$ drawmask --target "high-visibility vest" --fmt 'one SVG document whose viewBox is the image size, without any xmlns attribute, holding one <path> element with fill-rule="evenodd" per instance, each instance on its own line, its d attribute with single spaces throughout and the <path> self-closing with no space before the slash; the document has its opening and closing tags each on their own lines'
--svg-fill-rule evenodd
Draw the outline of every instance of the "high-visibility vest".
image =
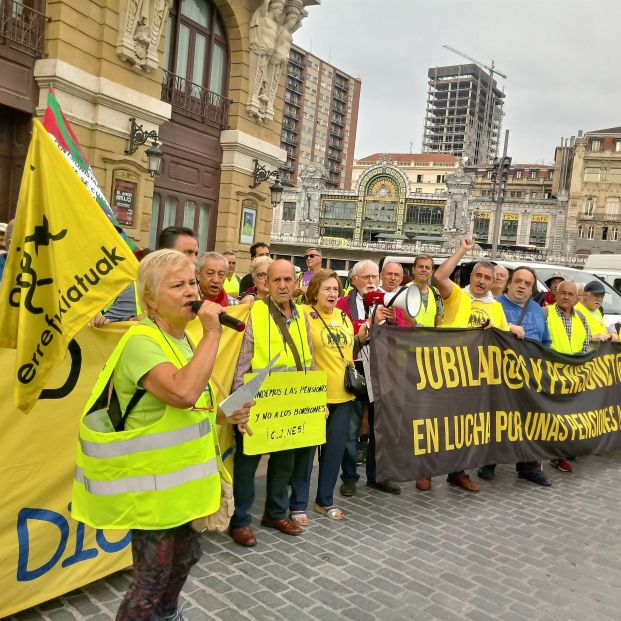
<svg viewBox="0 0 621 621">
<path fill-rule="evenodd" d="M 601 334 L 606 335 L 608 334 L 608 330 L 602 315 L 598 310 L 595 314 L 586 307 L 582 302 L 578 302 L 574 308 L 577 311 L 581 312 L 586 319 L 591 335 Z"/>
<path fill-rule="evenodd" d="M 71 513 L 73 518 L 95 528 L 110 529 L 136 529 L 151 530 L 172 528 L 216 512 L 219 508 L 221 489 L 215 432 L 216 402 L 209 403 L 203 392 L 193 408 L 181 409 L 167 405 L 163 416 L 155 423 L 141 428 L 116 432 L 95 431 L 85 424 L 86 415 L 107 386 L 124 347 L 131 336 L 139 334 L 147 336 L 159 344 L 171 363 L 178 368 L 182 367 L 183 353 L 158 331 L 144 324 L 135 324 L 123 336 L 100 374 L 83 413 L 80 423 Z M 211 396 L 216 393 L 210 385 Z"/>
<path fill-rule="evenodd" d="M 551 349 L 566 354 L 577 354 L 581 352 L 587 335 L 587 331 L 585 327 L 586 320 L 576 310 L 572 315 L 571 341 L 569 338 L 563 322 L 558 313 L 558 306 L 555 304 L 549 307 L 547 315 L 547 321 L 551 339 Z"/>
<path fill-rule="evenodd" d="M 250 314 L 252 321 L 252 325 L 254 344 L 254 353 L 251 364 L 252 371 L 256 372 L 266 367 L 273 357 L 282 352 L 272 370 L 277 371 L 289 370 L 293 371 L 297 370 L 295 360 L 290 349 L 286 344 L 277 325 L 269 313 L 268 304 L 262 301 L 257 301 L 252 307 Z M 311 347 L 309 343 L 305 317 L 304 313 L 300 310 L 298 317 L 289 323 L 289 332 L 298 351 L 304 369 L 311 369 L 312 365 Z M 275 303 L 268 298 L 270 305 Z"/>
<path fill-rule="evenodd" d="M 434 292 L 430 286 L 428 288 L 428 301 L 426 306 L 421 302 L 420 310 L 416 317 L 416 321 L 417 325 L 427 327 L 435 327 L 435 319 L 437 315 L 437 305 Z"/>
<path fill-rule="evenodd" d="M 234 273 L 232 277 L 226 276 L 223 283 L 223 289 L 227 294 L 237 296 L 240 292 L 240 278 Z"/>
</svg>

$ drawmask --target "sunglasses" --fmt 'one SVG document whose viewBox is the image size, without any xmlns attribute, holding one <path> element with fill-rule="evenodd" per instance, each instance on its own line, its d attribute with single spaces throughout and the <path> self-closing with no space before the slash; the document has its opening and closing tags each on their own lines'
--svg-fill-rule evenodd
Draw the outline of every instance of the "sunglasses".
<svg viewBox="0 0 621 621">
<path fill-rule="evenodd" d="M 309 255 L 305 255 L 305 259 L 319 257 L 322 255 L 316 254 L 307 254 Z"/>
</svg>

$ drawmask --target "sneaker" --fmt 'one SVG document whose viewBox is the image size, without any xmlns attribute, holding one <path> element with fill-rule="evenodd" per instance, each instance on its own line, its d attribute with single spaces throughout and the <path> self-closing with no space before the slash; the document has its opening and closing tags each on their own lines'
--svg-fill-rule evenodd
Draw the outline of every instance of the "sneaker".
<svg viewBox="0 0 621 621">
<path fill-rule="evenodd" d="M 552 482 L 550 478 L 543 470 L 539 469 L 535 469 L 531 470 L 523 471 L 518 471 L 518 476 L 529 481 L 538 485 L 545 486 L 551 486 Z"/>
<path fill-rule="evenodd" d="M 572 473 L 573 469 L 572 465 L 565 459 L 555 459 L 550 461 L 550 464 L 554 467 L 563 472 Z"/>
<path fill-rule="evenodd" d="M 489 464 L 483 466 L 478 469 L 477 473 L 478 477 L 484 480 L 493 480 L 494 478 L 496 464 Z"/>
</svg>

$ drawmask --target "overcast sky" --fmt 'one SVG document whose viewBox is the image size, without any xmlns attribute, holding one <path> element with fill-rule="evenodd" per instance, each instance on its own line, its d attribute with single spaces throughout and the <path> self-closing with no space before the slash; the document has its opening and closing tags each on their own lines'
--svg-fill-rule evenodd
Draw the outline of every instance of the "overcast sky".
<svg viewBox="0 0 621 621">
<path fill-rule="evenodd" d="M 508 76 L 507 80 L 497 79 L 506 94 L 503 127 L 510 130 L 509 153 L 515 162 L 525 163 L 552 162 L 560 138 L 575 135 L 580 128 L 586 131 L 621 126 L 621 0 L 321 0 L 321 5 L 308 7 L 309 14 L 294 38 L 295 43 L 346 72 L 363 80 L 355 155 L 358 159 L 376 152 L 410 152 L 420 152 L 427 90 L 427 72 L 430 67 L 470 62 L 441 47 L 447 44 L 487 64 L 493 59 L 497 68 Z"/>
</svg>

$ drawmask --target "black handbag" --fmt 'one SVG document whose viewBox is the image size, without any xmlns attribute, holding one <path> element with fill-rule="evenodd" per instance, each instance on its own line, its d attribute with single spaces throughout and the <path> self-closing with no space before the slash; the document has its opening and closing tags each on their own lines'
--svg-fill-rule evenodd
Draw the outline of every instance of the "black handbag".
<svg viewBox="0 0 621 621">
<path fill-rule="evenodd" d="M 345 390 L 358 397 L 365 398 L 367 397 L 366 378 L 356 370 L 354 366 L 346 364 L 344 379 Z"/>
<path fill-rule="evenodd" d="M 336 346 L 345 364 L 344 381 L 344 386 L 346 390 L 357 397 L 366 398 L 367 394 L 366 381 L 364 375 L 360 374 L 353 365 L 349 364 L 345 359 L 340 347 L 338 341 L 332 333 L 329 327 L 319 312 L 313 307 L 311 308 L 321 320 L 328 332 L 332 341 Z"/>
</svg>

